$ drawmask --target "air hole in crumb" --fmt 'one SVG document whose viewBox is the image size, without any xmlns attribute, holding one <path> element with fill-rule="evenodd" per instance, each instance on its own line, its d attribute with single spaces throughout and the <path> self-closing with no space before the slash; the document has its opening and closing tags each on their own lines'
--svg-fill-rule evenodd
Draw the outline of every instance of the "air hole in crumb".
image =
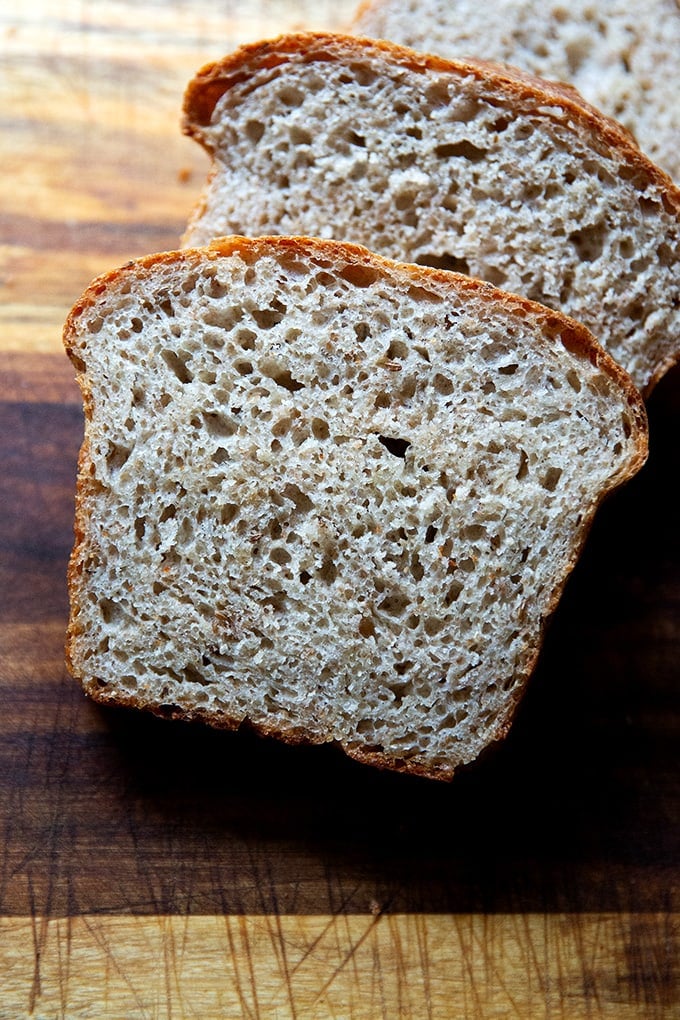
<svg viewBox="0 0 680 1020">
<path fill-rule="evenodd" d="M 120 444 L 112 443 L 110 446 L 109 451 L 106 457 L 106 461 L 109 471 L 113 473 L 119 471 L 128 459 L 131 453 L 131 449 Z"/>
<path fill-rule="evenodd" d="M 245 124 L 244 133 L 252 145 L 257 144 L 264 134 L 264 125 L 260 121 L 250 120 Z"/>
<path fill-rule="evenodd" d="M 280 88 L 278 93 L 278 97 L 281 103 L 289 107 L 300 107 L 304 101 L 305 94 L 302 90 L 291 85 Z"/>
<path fill-rule="evenodd" d="M 411 661 L 407 660 L 402 662 L 394 662 L 394 671 L 399 675 L 403 675 L 412 669 L 415 664 Z"/>
<path fill-rule="evenodd" d="M 570 242 L 572 243 L 581 261 L 586 262 L 594 262 L 602 253 L 607 234 L 606 227 L 601 223 L 584 227 L 581 229 L 573 232 L 569 237 Z"/>
<path fill-rule="evenodd" d="M 144 536 L 146 528 L 146 517 L 142 516 L 143 517 L 136 517 L 134 527 L 136 538 L 141 541 Z"/>
<path fill-rule="evenodd" d="M 274 546 L 270 553 L 270 560 L 280 565 L 284 565 L 290 562 L 291 556 L 285 548 L 281 546 Z"/>
<path fill-rule="evenodd" d="M 378 440 L 390 453 L 396 457 L 404 459 L 407 450 L 411 443 L 404 439 L 396 437 L 390 437 L 379 435 Z"/>
<path fill-rule="evenodd" d="M 297 125 L 291 125 L 289 131 L 289 135 L 292 145 L 306 145 L 312 143 L 312 136 L 309 131 Z"/>
<path fill-rule="evenodd" d="M 195 684 L 204 685 L 209 681 L 191 664 L 187 664 L 182 671 L 184 679 L 187 682 Z"/>
<path fill-rule="evenodd" d="M 324 440 L 329 438 L 330 433 L 328 423 L 323 419 L 317 417 L 312 419 L 312 433 L 315 438 L 319 440 Z"/>
<path fill-rule="evenodd" d="M 237 330 L 235 337 L 242 349 L 246 350 L 250 350 L 254 348 L 257 337 L 256 333 L 248 328 L 242 327 Z"/>
<path fill-rule="evenodd" d="M 475 163 L 483 161 L 487 154 L 487 150 L 481 148 L 475 145 L 466 138 L 457 142 L 445 143 L 436 146 L 434 151 L 437 158 L 443 159 L 456 158 L 463 158 L 471 162 Z"/>
<path fill-rule="evenodd" d="M 434 389 L 442 395 L 450 395 L 453 391 L 454 387 L 451 379 L 438 372 L 434 377 L 433 382 Z"/>
<path fill-rule="evenodd" d="M 378 270 L 367 265 L 361 264 L 348 264 L 341 270 L 339 275 L 349 283 L 360 288 L 367 288 L 377 280 L 380 274 Z"/>
<path fill-rule="evenodd" d="M 386 358 L 393 359 L 404 360 L 408 357 L 409 351 L 409 347 L 405 342 L 398 340 L 392 340 L 390 343 L 386 352 Z"/>
<path fill-rule="evenodd" d="M 193 375 L 187 366 L 187 362 L 190 356 L 187 351 L 180 354 L 174 351 L 166 349 L 160 354 L 168 367 L 182 384 L 187 384 L 193 380 Z"/>
<path fill-rule="evenodd" d="M 286 601 L 287 597 L 285 591 L 280 591 L 265 597 L 260 600 L 260 604 L 264 607 L 268 606 L 277 612 L 283 611 L 286 607 Z M 268 638 L 263 635 L 261 636 L 262 644 L 268 647 L 273 647 L 273 642 Z M 257 633 L 256 627 L 253 632 Z"/>
<path fill-rule="evenodd" d="M 427 544 L 431 544 L 434 540 L 437 534 L 438 529 L 433 525 L 429 525 L 426 530 L 425 541 Z"/>
<path fill-rule="evenodd" d="M 265 309 L 255 309 L 251 310 L 251 314 L 261 329 L 269 330 L 282 321 L 286 312 L 286 307 L 279 304 L 279 307 L 272 307 Z"/>
<path fill-rule="evenodd" d="M 163 510 L 159 518 L 159 522 L 163 523 L 167 521 L 176 517 L 176 508 L 174 504 L 168 504 Z"/>
<path fill-rule="evenodd" d="M 328 584 L 332 584 L 336 580 L 338 572 L 335 564 L 333 560 L 330 556 L 326 555 L 323 559 L 322 564 L 318 572 L 318 577 Z"/>
<path fill-rule="evenodd" d="M 463 589 L 463 584 L 455 580 L 449 587 L 444 598 L 444 605 L 447 607 L 457 600 Z"/>
<path fill-rule="evenodd" d="M 214 451 L 211 457 L 212 462 L 217 465 L 225 464 L 230 458 L 228 451 L 224 447 L 220 447 Z"/>
<path fill-rule="evenodd" d="M 233 436 L 236 431 L 236 426 L 231 420 L 216 412 L 203 412 L 202 416 L 205 427 L 207 431 L 211 436 L 225 438 Z"/>
<path fill-rule="evenodd" d="M 232 522 L 238 513 L 238 506 L 233 503 L 227 503 L 220 507 L 220 524 L 226 525 Z"/>
<path fill-rule="evenodd" d="M 302 570 L 299 575 L 299 580 L 301 584 L 306 585 L 311 579 L 311 575 L 307 570 Z"/>
<path fill-rule="evenodd" d="M 641 195 L 638 200 L 640 209 L 644 217 L 645 216 L 653 216 L 658 214 L 659 205 L 658 201 L 645 195 Z"/>
<path fill-rule="evenodd" d="M 499 374 L 504 375 L 512 375 L 516 372 L 519 367 L 517 363 L 511 363 L 505 365 L 499 366 L 498 369 Z"/>
<path fill-rule="evenodd" d="M 287 483 L 282 490 L 282 495 L 287 499 L 293 502 L 296 508 L 299 512 L 306 513 L 310 511 L 314 505 L 313 501 L 294 483 Z"/>
<path fill-rule="evenodd" d="M 401 616 L 410 603 L 409 599 L 403 592 L 394 591 L 388 595 L 379 603 L 378 608 L 384 612 L 392 616 Z"/>
<path fill-rule="evenodd" d="M 265 359 L 260 366 L 262 373 L 278 385 L 291 392 L 295 392 L 305 387 L 305 384 L 292 377 L 290 369 L 282 367 L 279 363 L 272 359 Z"/>
<path fill-rule="evenodd" d="M 450 101 L 449 88 L 445 80 L 436 80 L 427 87 L 424 98 L 427 103 L 432 107 L 441 106 L 448 106 Z"/>
<path fill-rule="evenodd" d="M 415 395 L 417 388 L 417 379 L 415 375 L 405 377 L 399 390 L 400 396 L 404 399 L 410 399 Z"/>
<path fill-rule="evenodd" d="M 355 131 L 350 129 L 345 136 L 347 141 L 352 145 L 362 148 L 366 148 L 366 141 L 365 137 L 360 135 Z"/>
<path fill-rule="evenodd" d="M 123 611 L 118 603 L 113 600 L 104 598 L 100 601 L 99 606 L 100 611 L 103 621 L 108 624 L 116 623 L 123 615 Z"/>
<path fill-rule="evenodd" d="M 566 378 L 567 382 L 576 393 L 580 392 L 581 388 L 581 382 L 576 371 L 572 369 L 567 373 Z"/>
<path fill-rule="evenodd" d="M 562 469 L 555 467 L 549 467 L 540 484 L 548 491 L 553 492 L 556 488 L 562 474 Z"/>
<path fill-rule="evenodd" d="M 417 553 L 418 552 L 414 552 L 411 557 L 409 568 L 411 574 L 416 582 L 421 582 L 425 572 Z"/>
<path fill-rule="evenodd" d="M 432 268 L 456 272 L 465 275 L 470 275 L 470 267 L 467 259 L 450 253 L 437 254 L 431 253 L 422 253 L 416 259 L 417 264 Z"/>
<path fill-rule="evenodd" d="M 365 638 L 371 637 L 375 635 L 375 626 L 372 618 L 365 616 L 360 620 L 358 628 L 360 635 Z"/>
<path fill-rule="evenodd" d="M 516 473 L 516 479 L 521 480 L 527 476 L 529 472 L 528 467 L 528 454 L 522 449 L 520 449 L 520 460 L 517 472 Z"/>
</svg>

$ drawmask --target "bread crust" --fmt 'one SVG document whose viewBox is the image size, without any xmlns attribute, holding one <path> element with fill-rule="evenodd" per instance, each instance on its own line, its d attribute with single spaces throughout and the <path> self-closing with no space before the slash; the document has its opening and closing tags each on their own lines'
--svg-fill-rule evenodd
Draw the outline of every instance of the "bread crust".
<svg viewBox="0 0 680 1020">
<path fill-rule="evenodd" d="M 307 32 L 283 35 L 277 38 L 246 45 L 227 56 L 200 69 L 185 89 L 181 126 L 185 134 L 194 138 L 212 155 L 213 149 L 210 140 L 202 129 L 210 124 L 217 103 L 228 91 L 245 82 L 264 69 L 275 69 L 286 62 L 320 63 L 351 59 L 383 59 L 386 64 L 404 68 L 415 73 L 440 72 L 458 78 L 473 77 L 492 90 L 499 90 L 534 113 L 547 117 L 550 105 L 556 105 L 569 114 L 572 129 L 582 136 L 591 137 L 594 132 L 619 154 L 640 177 L 664 191 L 668 208 L 680 214 L 680 187 L 641 151 L 631 134 L 620 124 L 590 105 L 572 85 L 545 80 L 512 66 L 479 59 L 450 60 L 431 54 L 425 54 L 391 42 L 335 33 Z"/>
<path fill-rule="evenodd" d="M 354 243 L 298 236 L 266 235 L 254 238 L 235 235 L 214 240 L 204 248 L 190 248 L 151 254 L 128 262 L 95 278 L 69 312 L 63 331 L 63 342 L 66 352 L 76 369 L 84 396 L 89 399 L 89 387 L 82 389 L 84 383 L 76 339 L 75 322 L 110 286 L 116 285 L 126 273 L 140 274 L 156 265 L 189 262 L 202 258 L 217 259 L 237 254 L 254 260 L 275 249 L 322 260 L 340 258 L 359 270 L 366 269 L 401 277 L 406 282 L 437 291 L 443 295 L 451 291 L 478 295 L 501 304 L 508 310 L 521 309 L 539 319 L 548 332 L 559 337 L 567 349 L 587 356 L 591 363 L 612 377 L 622 389 L 641 429 L 645 431 L 647 419 L 645 406 L 640 394 L 623 368 L 610 356 L 586 327 L 566 314 L 553 310 L 520 295 L 508 293 L 487 282 L 460 273 L 408 263 L 399 263 Z M 645 459 L 647 454 L 645 441 L 643 449 Z"/>
<path fill-rule="evenodd" d="M 507 294 L 488 284 L 460 274 L 414 265 L 400 264 L 353 244 L 307 238 L 279 236 L 255 238 L 235 236 L 217 240 L 208 247 L 155 254 L 133 261 L 94 280 L 74 306 L 65 323 L 63 337 L 65 349 L 74 366 L 83 399 L 86 422 L 92 418 L 92 388 L 82 356 L 77 323 L 86 311 L 95 308 L 107 291 L 125 283 L 127 277 L 144 274 L 157 265 L 187 265 L 204 260 L 218 260 L 238 253 L 246 262 L 277 250 L 328 264 L 329 260 L 353 267 L 356 271 L 383 274 L 407 286 L 419 286 L 443 296 L 459 293 L 480 296 L 516 313 L 537 317 L 547 333 L 559 339 L 568 350 L 583 355 L 616 383 L 630 409 L 634 433 L 635 453 L 618 476 L 611 478 L 609 486 L 601 491 L 591 513 L 584 518 L 576 545 L 562 577 L 558 578 L 536 642 L 524 641 L 528 652 L 525 668 L 517 674 L 520 681 L 509 699 L 508 712 L 488 740 L 495 743 L 505 737 L 539 655 L 544 631 L 585 541 L 596 509 L 608 493 L 641 469 L 647 457 L 647 415 L 642 397 L 622 368 L 608 355 L 586 328 L 566 316 L 518 296 Z M 85 541 L 88 523 L 87 503 L 97 486 L 86 438 L 80 450 L 74 531 L 74 545 L 69 563 L 67 579 L 71 613 L 66 641 L 66 661 L 71 674 L 80 681 L 88 695 L 99 703 L 147 710 L 161 717 L 205 722 L 214 727 L 233 731 L 246 724 L 262 736 L 274 737 L 289 744 L 322 743 L 325 739 L 301 726 L 272 726 L 241 721 L 224 713 L 145 703 L 140 698 L 123 696 L 99 685 L 96 677 L 90 677 L 77 651 L 82 603 Z M 455 766 L 429 766 L 416 759 L 399 759 L 382 751 L 353 743 L 341 744 L 345 753 L 360 762 L 428 778 L 451 780 Z"/>
<path fill-rule="evenodd" d="M 674 107 L 679 84 L 680 8 L 676 0 L 650 0 L 643 6 L 627 0 L 607 0 L 597 6 L 578 0 L 568 6 L 545 6 L 535 0 L 508 4 L 506 0 L 498 0 L 481 7 L 470 0 L 448 3 L 437 0 L 420 0 L 417 19 L 410 13 L 414 5 L 405 0 L 363 0 L 343 30 L 355 35 L 389 39 L 416 49 L 432 51 L 447 57 L 483 52 L 489 59 L 528 69 L 543 78 L 570 82 L 582 92 L 587 102 L 617 120 L 632 132 L 641 148 L 676 181 L 680 183 L 680 165 L 677 148 L 679 120 Z"/>
</svg>

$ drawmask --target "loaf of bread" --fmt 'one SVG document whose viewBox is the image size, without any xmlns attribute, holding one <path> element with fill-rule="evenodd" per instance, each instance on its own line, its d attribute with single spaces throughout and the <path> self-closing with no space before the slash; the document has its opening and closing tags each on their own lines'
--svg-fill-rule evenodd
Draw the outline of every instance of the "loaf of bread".
<svg viewBox="0 0 680 1020">
<path fill-rule="evenodd" d="M 640 467 L 646 456 L 646 417 L 640 393 L 584 328 L 566 317 L 458 274 L 393 263 L 354 246 L 305 238 L 224 239 L 209 247 L 147 257 L 95 281 L 70 313 L 63 336 L 83 394 L 86 424 L 79 469 L 75 544 L 68 575 L 71 606 L 67 654 L 71 670 L 94 699 L 234 729 L 246 721 L 258 731 L 290 741 L 335 742 L 360 761 L 443 779 L 505 733 L 538 653 L 542 635 L 601 499 Z"/>
<path fill-rule="evenodd" d="M 225 234 L 302 234 L 355 242 L 394 259 L 462 271 L 566 313 L 583 322 L 646 393 L 680 354 L 680 190 L 638 149 L 621 127 L 586 106 L 575 91 L 496 66 L 471 62 L 450 62 L 384 43 L 335 35 L 301 34 L 249 46 L 202 70 L 187 87 L 183 128 L 207 149 L 214 161 L 211 177 L 184 239 L 189 247 Z"/>
<path fill-rule="evenodd" d="M 567 3 L 541 0 L 492 0 L 483 4 L 475 0 L 367 0 L 359 9 L 351 27 L 356 34 L 381 38 L 453 59 L 483 54 L 487 59 L 514 64 L 539 76 L 572 83 L 588 101 L 622 123 L 636 138 L 641 148 L 676 180 L 680 182 L 680 5 L 677 0 L 645 0 L 644 5 L 627 0 L 571 0 Z"/>
</svg>

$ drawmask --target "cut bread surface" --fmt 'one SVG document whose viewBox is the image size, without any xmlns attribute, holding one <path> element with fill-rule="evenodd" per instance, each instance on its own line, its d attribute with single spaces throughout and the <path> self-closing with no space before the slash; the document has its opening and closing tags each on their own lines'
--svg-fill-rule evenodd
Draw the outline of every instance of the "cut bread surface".
<svg viewBox="0 0 680 1020">
<path fill-rule="evenodd" d="M 384 43 L 336 35 L 301 34 L 250 46 L 200 71 L 186 91 L 184 127 L 214 158 L 211 176 L 184 238 L 188 247 L 225 234 L 305 234 L 355 242 L 398 260 L 458 270 L 565 312 L 582 321 L 646 393 L 680 354 L 680 191 L 637 148 L 621 127 L 588 107 L 575 91 L 497 66 L 469 61 L 448 61 Z"/>
<path fill-rule="evenodd" d="M 488 59 L 506 62 L 546 78 L 570 82 L 594 105 L 621 122 L 636 138 L 641 148 L 676 181 L 680 180 L 680 106 L 677 101 L 680 90 L 680 6 L 676 0 L 647 0 L 643 6 L 630 0 L 570 0 L 569 4 L 531 0 L 495 0 L 482 4 L 469 0 L 369 0 L 358 9 L 351 28 L 359 35 L 377 37 L 450 58 L 484 55 Z"/>
<path fill-rule="evenodd" d="M 205 249 L 149 257 L 95 281 L 71 313 L 64 338 L 83 393 L 86 419 L 77 495 L 76 538 L 69 574 L 71 609 L 67 652 L 71 670 L 95 699 L 233 728 L 248 720 L 258 731 L 288 740 L 337 743 L 358 760 L 444 779 L 504 734 L 537 656 L 543 631 L 602 497 L 641 467 L 646 455 L 646 418 L 641 398 L 629 380 L 583 328 L 565 317 L 455 274 L 392 263 L 355 246 L 298 238 L 227 239 Z"/>
</svg>

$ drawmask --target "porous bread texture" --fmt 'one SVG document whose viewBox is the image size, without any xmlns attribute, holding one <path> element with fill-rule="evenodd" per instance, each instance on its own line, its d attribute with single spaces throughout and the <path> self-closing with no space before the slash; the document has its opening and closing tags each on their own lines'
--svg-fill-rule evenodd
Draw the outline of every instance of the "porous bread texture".
<svg viewBox="0 0 680 1020">
<path fill-rule="evenodd" d="M 396 259 L 458 270 L 572 315 L 587 326 L 646 394 L 680 354 L 680 190 L 638 150 L 618 126 L 585 107 L 575 93 L 490 65 L 443 61 L 387 44 L 341 36 L 300 35 L 245 48 L 198 73 L 185 97 L 185 130 L 204 145 L 215 161 L 210 179 L 183 242 L 198 245 L 223 234 L 303 234 L 352 241 Z"/>
<path fill-rule="evenodd" d="M 540 76 L 572 83 L 590 103 L 621 122 L 636 138 L 641 148 L 675 180 L 680 181 L 680 7 L 677 0 L 647 0 L 643 6 L 630 0 L 573 0 L 549 3 L 544 0 L 492 0 L 483 4 L 470 0 L 371 0 L 361 5 L 350 27 L 355 33 L 388 40 L 451 58 L 479 56 L 516 65 Z"/>
<path fill-rule="evenodd" d="M 444 779 L 504 734 L 537 655 L 541 635 L 603 495 L 638 469 L 646 457 L 646 418 L 638 391 L 581 327 L 560 315 L 451 273 L 400 266 L 351 246 L 313 240 L 232 238 L 208 248 L 147 258 L 95 282 L 74 309 L 65 328 L 65 346 L 77 369 L 87 414 L 79 477 L 75 544 L 70 567 L 69 667 L 93 698 L 232 728 L 247 720 L 259 731 L 292 741 L 337 742 L 355 759 Z"/>
</svg>

